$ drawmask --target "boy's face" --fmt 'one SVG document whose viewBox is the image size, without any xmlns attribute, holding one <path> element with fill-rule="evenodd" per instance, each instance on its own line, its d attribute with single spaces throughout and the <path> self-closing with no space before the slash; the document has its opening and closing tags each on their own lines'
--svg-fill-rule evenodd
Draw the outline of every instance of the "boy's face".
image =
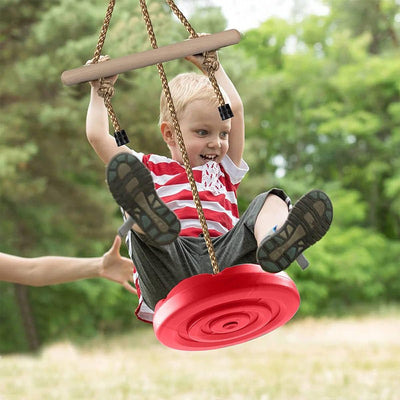
<svg viewBox="0 0 400 400">
<path fill-rule="evenodd" d="M 187 105 L 179 120 L 179 123 L 187 151 L 191 167 L 197 167 L 212 161 L 219 163 L 226 154 L 229 148 L 229 136 L 231 128 L 231 119 L 223 121 L 220 116 L 217 106 L 205 100 L 196 100 Z M 163 131 L 164 139 L 168 145 L 171 151 L 172 158 L 182 164 L 183 164 L 182 156 L 180 151 L 175 132 L 171 132 L 171 137 L 168 139 Z M 174 127 L 168 127 L 172 130 Z"/>
</svg>

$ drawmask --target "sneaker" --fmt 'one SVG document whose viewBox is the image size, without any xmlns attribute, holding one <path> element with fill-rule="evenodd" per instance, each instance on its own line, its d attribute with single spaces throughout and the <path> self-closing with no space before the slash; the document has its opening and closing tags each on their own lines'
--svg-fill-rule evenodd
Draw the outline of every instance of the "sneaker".
<svg viewBox="0 0 400 400">
<path fill-rule="evenodd" d="M 323 192 L 319 190 L 312 190 L 301 198 L 296 202 L 284 224 L 272 234 L 265 237 L 261 243 L 257 251 L 257 259 L 262 268 L 267 271 L 275 273 L 284 270 L 308 248 L 322 238 L 328 230 L 332 221 L 333 215 L 333 209 L 332 204 L 328 196 Z"/>
<path fill-rule="evenodd" d="M 112 158 L 107 168 L 107 182 L 110 190 L 116 202 L 126 211 L 145 234 L 149 238 L 151 243 L 158 245 L 165 245 L 174 241 L 180 233 L 180 223 L 177 217 L 157 195 L 150 172 L 137 157 L 129 153 L 120 153 Z"/>
</svg>

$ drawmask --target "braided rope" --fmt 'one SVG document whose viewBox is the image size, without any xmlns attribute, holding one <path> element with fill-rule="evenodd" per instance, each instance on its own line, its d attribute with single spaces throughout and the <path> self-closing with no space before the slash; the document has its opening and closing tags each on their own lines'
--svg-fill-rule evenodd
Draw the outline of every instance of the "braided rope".
<svg viewBox="0 0 400 400">
<path fill-rule="evenodd" d="M 115 91 L 111 80 L 104 78 L 100 78 L 100 87 L 98 91 L 98 95 L 102 97 L 110 119 L 113 125 L 115 132 L 119 132 L 121 129 L 115 112 L 111 103 L 111 99 Z M 116 0 L 110 0 L 102 26 L 97 44 L 95 49 L 94 54 L 92 61 L 93 64 L 98 63 L 105 41 L 114 8 Z"/>
<path fill-rule="evenodd" d="M 111 98 L 114 94 L 115 90 L 114 89 L 113 83 L 109 80 L 102 78 L 100 80 L 100 87 L 98 91 L 99 96 L 103 97 L 104 103 L 108 113 L 110 119 L 114 128 L 115 132 L 119 132 L 121 129 L 115 112 L 111 103 Z"/>
<path fill-rule="evenodd" d="M 110 0 L 109 3 L 103 23 L 100 33 L 97 45 L 95 50 L 94 55 L 92 62 L 97 63 L 100 57 L 104 44 L 111 19 L 115 4 L 116 0 Z"/>
<path fill-rule="evenodd" d="M 208 229 L 197 187 L 190 164 L 186 148 L 181 130 L 179 124 L 176 112 L 165 71 L 162 63 L 158 63 L 157 66 L 161 81 L 163 90 L 166 97 L 169 110 L 173 123 L 174 128 L 177 138 L 187 176 L 189 181 L 194 201 L 205 240 L 214 274 L 218 273 L 219 269 L 214 249 Z M 157 42 L 154 31 L 145 0 L 140 0 L 140 4 L 142 11 L 143 18 L 145 22 L 150 42 L 153 48 L 157 48 Z"/>
<path fill-rule="evenodd" d="M 180 10 L 172 0 L 166 0 L 166 2 L 177 17 L 184 26 L 190 35 L 190 38 L 196 38 L 199 36 L 198 35 L 189 22 Z"/>
<path fill-rule="evenodd" d="M 205 58 L 203 64 L 205 68 L 210 81 L 213 87 L 215 93 L 218 99 L 220 106 L 224 106 L 225 102 L 217 81 L 215 77 L 215 72 L 219 69 L 219 64 L 216 51 L 209 51 L 204 53 Z M 166 2 L 177 17 L 184 26 L 188 32 L 191 38 L 197 38 L 198 36 L 194 29 L 186 18 L 176 5 L 173 0 L 166 0 Z"/>
</svg>

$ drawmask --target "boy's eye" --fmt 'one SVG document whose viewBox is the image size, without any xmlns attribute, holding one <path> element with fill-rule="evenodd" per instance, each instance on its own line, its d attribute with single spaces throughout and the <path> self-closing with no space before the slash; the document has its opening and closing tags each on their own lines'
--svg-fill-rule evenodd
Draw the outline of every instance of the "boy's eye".
<svg viewBox="0 0 400 400">
<path fill-rule="evenodd" d="M 223 139 L 227 139 L 229 135 L 229 132 L 224 132 L 226 131 L 220 133 L 220 137 Z"/>
<path fill-rule="evenodd" d="M 197 134 L 201 136 L 206 136 L 208 133 L 208 131 L 204 130 L 197 130 Z"/>
</svg>

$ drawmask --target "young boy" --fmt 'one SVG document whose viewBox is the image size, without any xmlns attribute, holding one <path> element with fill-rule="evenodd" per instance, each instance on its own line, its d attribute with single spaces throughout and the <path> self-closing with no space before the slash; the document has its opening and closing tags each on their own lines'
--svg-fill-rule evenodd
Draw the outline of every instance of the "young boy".
<svg viewBox="0 0 400 400">
<path fill-rule="evenodd" d="M 284 270 L 307 248 L 316 242 L 328 231 L 332 218 L 332 205 L 327 195 L 320 191 L 315 190 L 302 197 L 291 210 L 290 198 L 281 190 L 273 189 L 256 197 L 241 218 L 239 218 L 236 193 L 239 183 L 249 169 L 242 157 L 244 146 L 244 127 L 243 106 L 239 94 L 221 65 L 215 75 L 226 101 L 230 105 L 234 115 L 232 119 L 222 120 L 219 114 L 217 98 L 207 76 L 191 73 L 178 75 L 169 84 L 177 115 L 201 201 L 220 270 L 232 266 L 245 263 L 259 263 L 265 271 L 276 272 Z M 136 267 L 141 300 L 137 316 L 151 321 L 151 313 L 158 301 L 166 297 L 170 290 L 183 279 L 202 273 L 212 273 L 212 267 L 183 163 L 175 131 L 164 93 L 161 97 L 159 125 L 163 138 L 170 150 L 171 158 L 138 153 L 124 146 L 118 148 L 113 138 L 108 132 L 108 121 L 103 101 L 96 93 L 98 84 L 93 83 L 87 119 L 87 138 L 104 163 L 108 165 L 107 178 L 110 189 L 117 203 L 136 221 L 130 233 L 130 253 Z M 201 56 L 187 58 L 202 69 Z"/>
</svg>

